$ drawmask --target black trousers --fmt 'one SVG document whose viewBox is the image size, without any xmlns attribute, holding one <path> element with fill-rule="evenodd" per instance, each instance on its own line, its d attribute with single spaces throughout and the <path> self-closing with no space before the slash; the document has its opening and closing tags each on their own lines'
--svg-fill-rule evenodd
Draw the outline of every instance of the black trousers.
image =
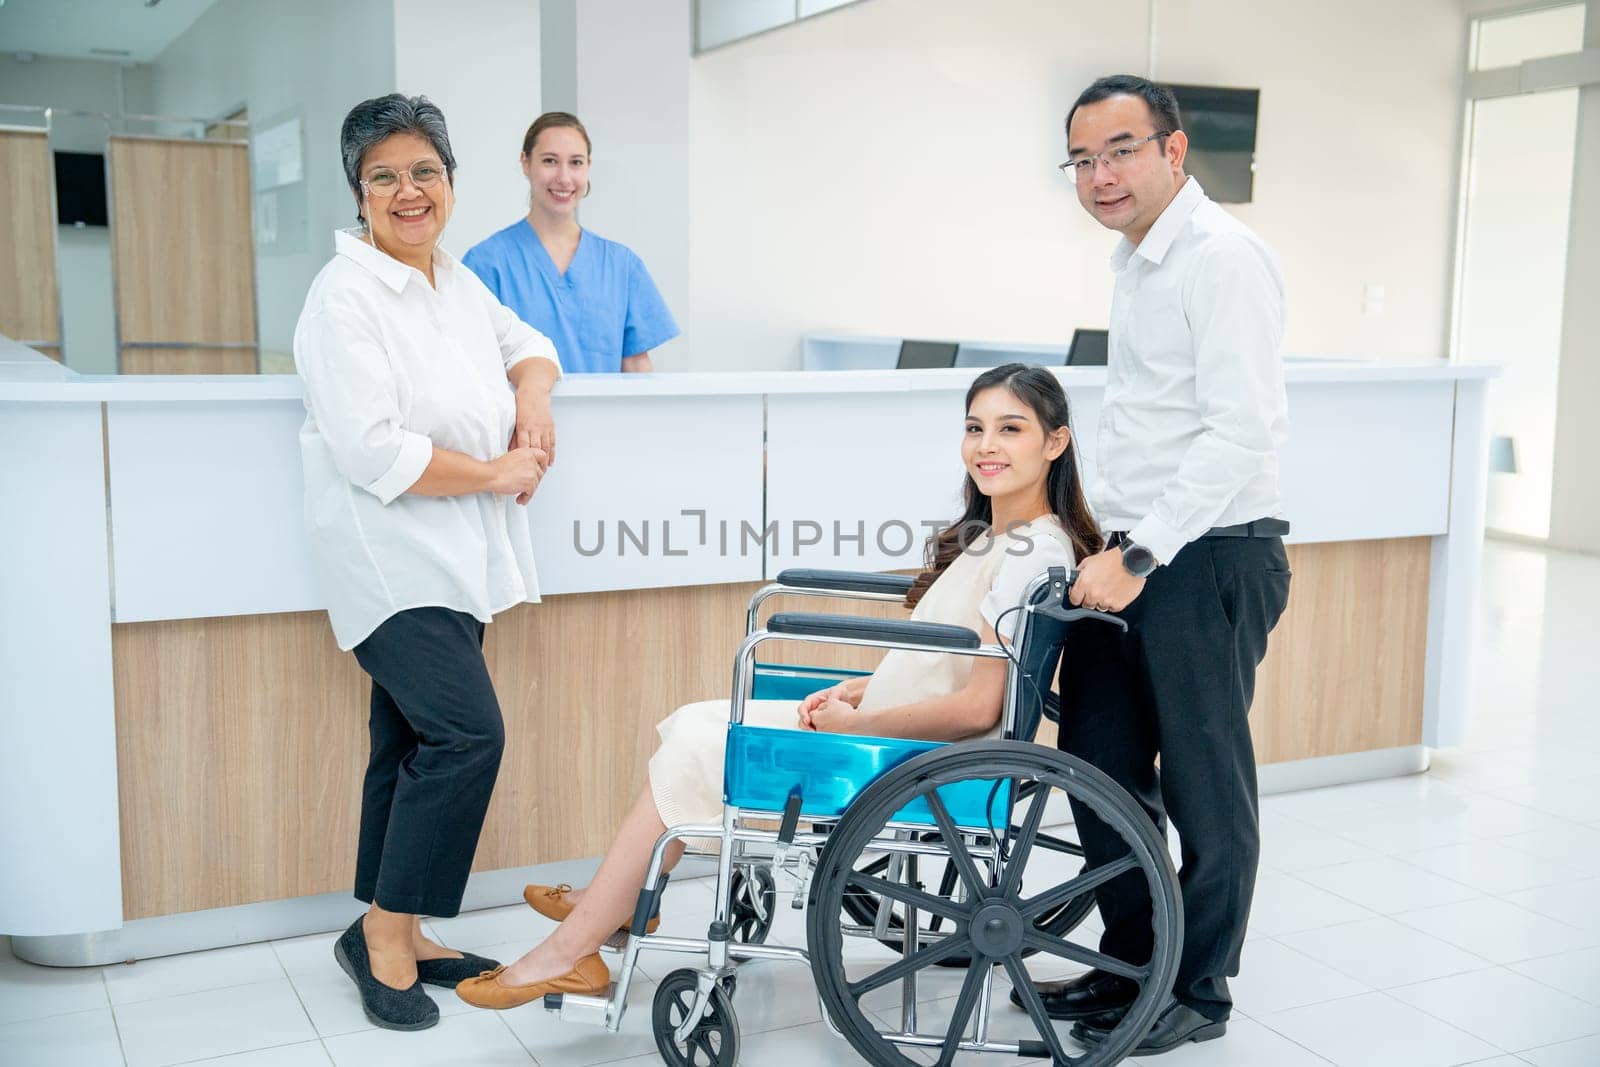
<svg viewBox="0 0 1600 1067">
<path fill-rule="evenodd" d="M 1073 626 L 1065 644 L 1060 679 L 1062 710 L 1058 746 L 1104 770 L 1134 797 L 1163 832 L 1169 816 L 1180 837 L 1185 936 L 1174 997 L 1214 1021 L 1228 1017 L 1232 1005 L 1226 979 L 1238 972 L 1259 857 L 1258 799 L 1254 756 L 1247 718 L 1253 696 L 1255 672 L 1266 651 L 1268 636 L 1286 606 L 1290 577 L 1281 538 L 1206 538 L 1190 543 L 1148 579 L 1141 595 L 1123 612 L 1129 632 L 1089 620 Z M 1152 949 L 1150 901 L 1141 873 L 1134 870 L 1102 886 L 1096 893 L 1105 928 L 1101 950 L 1136 965 L 1148 962 Z M 1090 811 L 1074 804 L 1075 817 L 1089 866 L 1098 866 L 1124 856 L 1127 846 Z"/>
<path fill-rule="evenodd" d="M 394 912 L 446 917 L 457 915 L 505 745 L 503 721 L 482 652 L 484 626 L 470 615 L 437 606 L 405 610 L 391 617 L 353 650 L 359 663 L 372 679 L 369 723 L 371 751 L 363 788 L 355 889 L 356 898 Z"/>
</svg>

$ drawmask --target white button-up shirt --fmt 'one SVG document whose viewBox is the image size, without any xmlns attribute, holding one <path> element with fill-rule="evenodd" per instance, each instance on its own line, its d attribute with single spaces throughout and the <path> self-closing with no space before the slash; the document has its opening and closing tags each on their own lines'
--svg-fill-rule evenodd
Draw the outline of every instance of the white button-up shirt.
<svg viewBox="0 0 1600 1067">
<path fill-rule="evenodd" d="M 526 508 L 510 497 L 484 492 L 447 498 L 406 494 L 428 466 L 435 446 L 488 461 L 506 453 L 515 424 L 515 402 L 506 371 L 530 356 L 558 362 L 554 344 L 501 305 L 477 277 L 440 249 L 434 256 L 435 290 L 421 272 L 388 256 L 349 232 L 336 233 L 336 254 L 313 281 L 294 334 L 294 359 L 304 385 L 307 418 L 300 433 L 307 519 L 316 567 L 339 648 L 352 649 L 389 617 L 410 607 L 435 606 L 465 612 L 484 622 L 517 602 L 539 600 Z"/>
<path fill-rule="evenodd" d="M 1284 291 L 1276 256 L 1260 238 L 1216 205 L 1191 176 L 1137 247 L 1124 237 L 1110 260 L 1116 275 L 1110 323 L 1107 385 L 1101 410 L 1095 478 L 1088 492 L 1103 530 L 1123 532 L 1168 564 L 1183 546 L 1212 528 L 1280 515 L 1278 450 L 1289 432 L 1281 349 L 1285 316 Z"/>
</svg>

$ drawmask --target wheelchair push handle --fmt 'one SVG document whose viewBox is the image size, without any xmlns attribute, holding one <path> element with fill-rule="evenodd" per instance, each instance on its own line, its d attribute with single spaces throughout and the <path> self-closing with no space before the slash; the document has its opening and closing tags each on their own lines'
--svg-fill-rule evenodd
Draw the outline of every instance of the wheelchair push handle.
<svg viewBox="0 0 1600 1067">
<path fill-rule="evenodd" d="M 1064 622 L 1072 622 L 1084 619 L 1091 619 L 1115 625 L 1125 632 L 1129 629 L 1128 622 L 1117 615 L 1088 608 L 1073 606 L 1066 596 L 1080 574 L 1076 568 L 1069 570 L 1060 566 L 1053 566 L 1048 570 L 1049 583 L 1044 601 L 1034 607 L 1035 612 Z"/>
</svg>

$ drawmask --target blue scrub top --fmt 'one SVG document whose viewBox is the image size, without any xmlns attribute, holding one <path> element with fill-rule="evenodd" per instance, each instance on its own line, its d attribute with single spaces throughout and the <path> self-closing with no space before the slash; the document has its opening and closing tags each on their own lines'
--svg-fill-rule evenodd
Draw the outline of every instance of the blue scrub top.
<svg viewBox="0 0 1600 1067">
<path fill-rule="evenodd" d="M 652 350 L 680 334 L 679 328 L 640 258 L 625 246 L 584 230 L 566 274 L 560 273 L 525 217 L 485 239 L 468 251 L 462 260 L 509 309 L 555 342 L 564 373 L 620 373 L 622 358 Z"/>
</svg>

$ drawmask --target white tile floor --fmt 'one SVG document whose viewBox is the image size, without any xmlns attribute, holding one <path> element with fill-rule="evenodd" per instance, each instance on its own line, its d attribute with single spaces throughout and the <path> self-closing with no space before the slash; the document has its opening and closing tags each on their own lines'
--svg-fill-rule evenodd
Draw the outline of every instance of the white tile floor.
<svg viewBox="0 0 1600 1067">
<path fill-rule="evenodd" d="M 1600 560 L 1491 543 L 1486 554 L 1479 712 L 1466 746 L 1437 753 L 1427 775 L 1264 799 L 1263 866 L 1229 1034 L 1224 1040 L 1179 1050 L 1161 1062 L 1192 1067 L 1286 1067 L 1330 1063 L 1359 1067 L 1450 1065 L 1568 1067 L 1600 1064 L 1600 692 L 1594 652 L 1600 645 Z M 331 933 L 99 969 L 51 970 L 20 963 L 0 948 L 0 1064 L 141 1067 L 185 1063 L 254 1067 L 540 1064 L 546 1067 L 658 1063 L 647 1018 L 655 981 L 677 962 L 648 956 L 621 1034 L 612 1036 L 554 1019 L 536 1005 L 499 1015 L 470 1010 L 446 991 L 435 991 L 444 1021 L 424 1034 L 398 1034 L 372 1029 L 331 954 Z M 833 1067 L 854 1057 L 820 1022 L 808 970 L 768 963 L 742 972 L 737 1000 L 746 1063 Z M 442 940 L 489 955 L 511 957 L 549 928 L 545 921 L 518 906 L 433 923 Z M 704 881 L 676 884 L 667 899 L 666 926 L 692 930 L 708 914 L 711 889 Z M 958 986 L 942 979 L 923 984 L 925 1020 L 947 1009 Z M 775 941 L 803 942 L 802 913 L 783 909 Z M 1002 1006 L 997 1023 L 1022 1019 Z"/>
</svg>

